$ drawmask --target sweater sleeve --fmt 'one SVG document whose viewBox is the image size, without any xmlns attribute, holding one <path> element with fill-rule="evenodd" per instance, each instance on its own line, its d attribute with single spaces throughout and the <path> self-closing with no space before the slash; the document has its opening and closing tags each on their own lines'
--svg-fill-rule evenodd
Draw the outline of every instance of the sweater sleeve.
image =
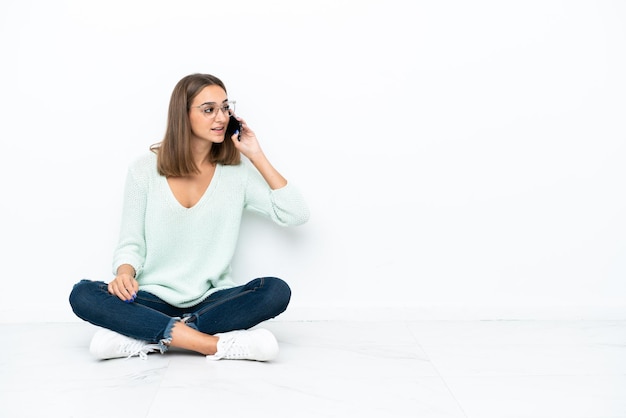
<svg viewBox="0 0 626 418">
<path fill-rule="evenodd" d="M 303 224 L 307 222 L 310 216 L 309 208 L 304 198 L 298 189 L 290 183 L 280 189 L 272 190 L 257 170 L 249 164 L 246 163 L 248 172 L 246 188 L 246 195 L 245 208 L 262 214 L 270 218 L 277 224 L 283 226 L 295 226 Z"/>
<path fill-rule="evenodd" d="M 130 264 L 135 270 L 137 276 L 139 276 L 144 264 L 146 253 L 145 233 L 144 232 L 146 204 L 147 198 L 148 179 L 146 175 L 141 175 L 139 171 L 131 167 L 128 171 L 125 184 L 119 240 L 114 252 L 113 261 L 113 275 L 117 274 L 117 270 L 121 264 Z"/>
</svg>

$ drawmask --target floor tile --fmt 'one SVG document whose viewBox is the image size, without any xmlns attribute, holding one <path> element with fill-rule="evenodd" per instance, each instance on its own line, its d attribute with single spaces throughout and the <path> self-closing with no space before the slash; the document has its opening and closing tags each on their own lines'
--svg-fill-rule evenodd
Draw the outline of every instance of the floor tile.
<svg viewBox="0 0 626 418">
<path fill-rule="evenodd" d="M 462 412 L 442 380 L 436 377 L 413 377 L 407 376 L 381 377 L 374 374 L 368 377 L 338 373 L 331 368 L 303 373 L 301 367 L 287 367 L 277 370 L 277 364 L 261 364 L 245 362 L 211 362 L 204 367 L 196 365 L 192 377 L 182 373 L 168 373 L 161 387 L 161 395 L 156 398 L 149 416 L 156 418 L 188 413 L 210 406 L 212 413 L 218 416 L 246 416 L 250 415 L 273 417 L 335 417 L 366 416 L 413 417 L 417 416 L 463 418 Z M 174 402 L 173 399 L 185 399 L 185 402 Z"/>
<path fill-rule="evenodd" d="M 626 321 L 568 321 L 536 320 L 534 321 L 411 321 L 406 324 L 422 346 L 429 345 L 491 345 L 512 344 L 535 345 L 572 345 L 603 344 L 626 345 Z"/>
<path fill-rule="evenodd" d="M 445 379 L 453 394 L 462 406 L 468 418 L 620 418 L 626 416 L 626 376 L 509 376 L 507 377 L 454 377 Z"/>
<path fill-rule="evenodd" d="M 433 365 L 443 377 L 476 376 L 566 376 L 589 375 L 626 375 L 626 345 L 621 346 L 605 345 L 575 345 L 571 346 L 563 345 L 512 345 L 474 345 L 426 346 L 424 349 Z"/>
<path fill-rule="evenodd" d="M 161 417 L 195 415 L 235 416 L 278 417 L 319 417 L 356 416 L 486 418 L 626 418 L 626 321 L 270 321 L 261 325 L 273 331 L 280 343 L 281 353 L 275 361 L 265 363 L 245 361 L 209 361 L 203 356 L 175 349 L 165 355 L 151 354 L 145 361 L 138 358 L 95 361 L 88 353 L 89 340 L 97 328 L 82 322 L 59 324 L 40 323 L 18 324 L 0 324 L 0 332 L 9 344 L 0 344 L 0 415 L 13 418 L 50 416 L 88 418 L 111 417 Z"/>
</svg>

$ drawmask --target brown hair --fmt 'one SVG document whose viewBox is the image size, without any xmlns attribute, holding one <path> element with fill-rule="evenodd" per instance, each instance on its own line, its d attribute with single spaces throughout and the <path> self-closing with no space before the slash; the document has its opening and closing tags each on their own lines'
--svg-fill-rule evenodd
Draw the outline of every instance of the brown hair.
<svg viewBox="0 0 626 418">
<path fill-rule="evenodd" d="M 207 74 L 191 74 L 180 80 L 175 87 L 172 93 L 169 106 L 166 131 L 162 141 L 151 146 L 150 150 L 157 154 L 157 168 L 160 175 L 171 177 L 179 177 L 199 173 L 199 170 L 192 157 L 190 144 L 191 130 L 189 116 L 189 112 L 192 101 L 203 88 L 210 85 L 216 85 L 220 87 L 226 92 L 225 86 L 221 80 L 214 76 Z M 241 159 L 239 152 L 229 138 L 225 138 L 223 143 L 213 143 L 207 159 L 212 163 L 218 163 L 224 165 L 238 165 Z"/>
</svg>

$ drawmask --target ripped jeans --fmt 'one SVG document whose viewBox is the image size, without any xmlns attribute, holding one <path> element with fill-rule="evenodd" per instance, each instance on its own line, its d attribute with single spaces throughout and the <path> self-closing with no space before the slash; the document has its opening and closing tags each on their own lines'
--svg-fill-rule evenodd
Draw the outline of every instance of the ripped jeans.
<svg viewBox="0 0 626 418">
<path fill-rule="evenodd" d="M 217 291 L 202 302 L 190 308 L 180 308 L 170 305 L 154 295 L 140 289 L 134 302 L 128 303 L 109 293 L 106 283 L 99 281 L 82 280 L 73 287 L 69 300 L 74 313 L 80 318 L 97 326 L 109 329 L 132 338 L 159 344 L 162 353 L 166 351 L 172 337 L 171 332 L 175 323 L 182 320 L 190 327 L 207 334 L 213 334 L 250 328 L 285 311 L 289 302 L 291 294 L 290 288 L 283 280 L 272 277 L 256 278 L 245 285 Z"/>
</svg>

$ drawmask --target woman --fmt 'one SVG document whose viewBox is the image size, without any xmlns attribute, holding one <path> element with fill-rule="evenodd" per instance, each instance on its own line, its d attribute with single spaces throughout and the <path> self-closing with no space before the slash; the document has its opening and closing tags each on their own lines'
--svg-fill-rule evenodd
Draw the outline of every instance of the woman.
<svg viewBox="0 0 626 418">
<path fill-rule="evenodd" d="M 89 350 L 99 359 L 108 359 L 138 355 L 145 360 L 147 353 L 176 347 L 197 352 L 211 359 L 243 359 L 265 361 L 276 358 L 279 346 L 274 336 L 266 329 L 252 327 L 281 313 L 287 308 L 291 294 L 289 286 L 282 280 L 272 277 L 258 278 L 238 287 L 231 277 L 230 263 L 236 246 L 243 209 L 249 209 L 266 215 L 278 224 L 285 226 L 300 225 L 308 220 L 309 211 L 301 195 L 270 163 L 261 148 L 254 133 L 242 118 L 234 116 L 234 102 L 229 101 L 224 83 L 212 75 L 192 74 L 179 81 L 171 95 L 165 139 L 151 147 L 151 152 L 135 161 L 128 169 L 119 242 L 114 252 L 113 269 L 115 278 L 108 283 L 84 280 L 75 285 L 70 296 L 70 305 L 77 316 L 101 328 L 93 337 Z M 235 118 L 236 132 L 226 135 L 230 120 Z M 240 161 L 242 153 L 249 161 Z"/>
</svg>

